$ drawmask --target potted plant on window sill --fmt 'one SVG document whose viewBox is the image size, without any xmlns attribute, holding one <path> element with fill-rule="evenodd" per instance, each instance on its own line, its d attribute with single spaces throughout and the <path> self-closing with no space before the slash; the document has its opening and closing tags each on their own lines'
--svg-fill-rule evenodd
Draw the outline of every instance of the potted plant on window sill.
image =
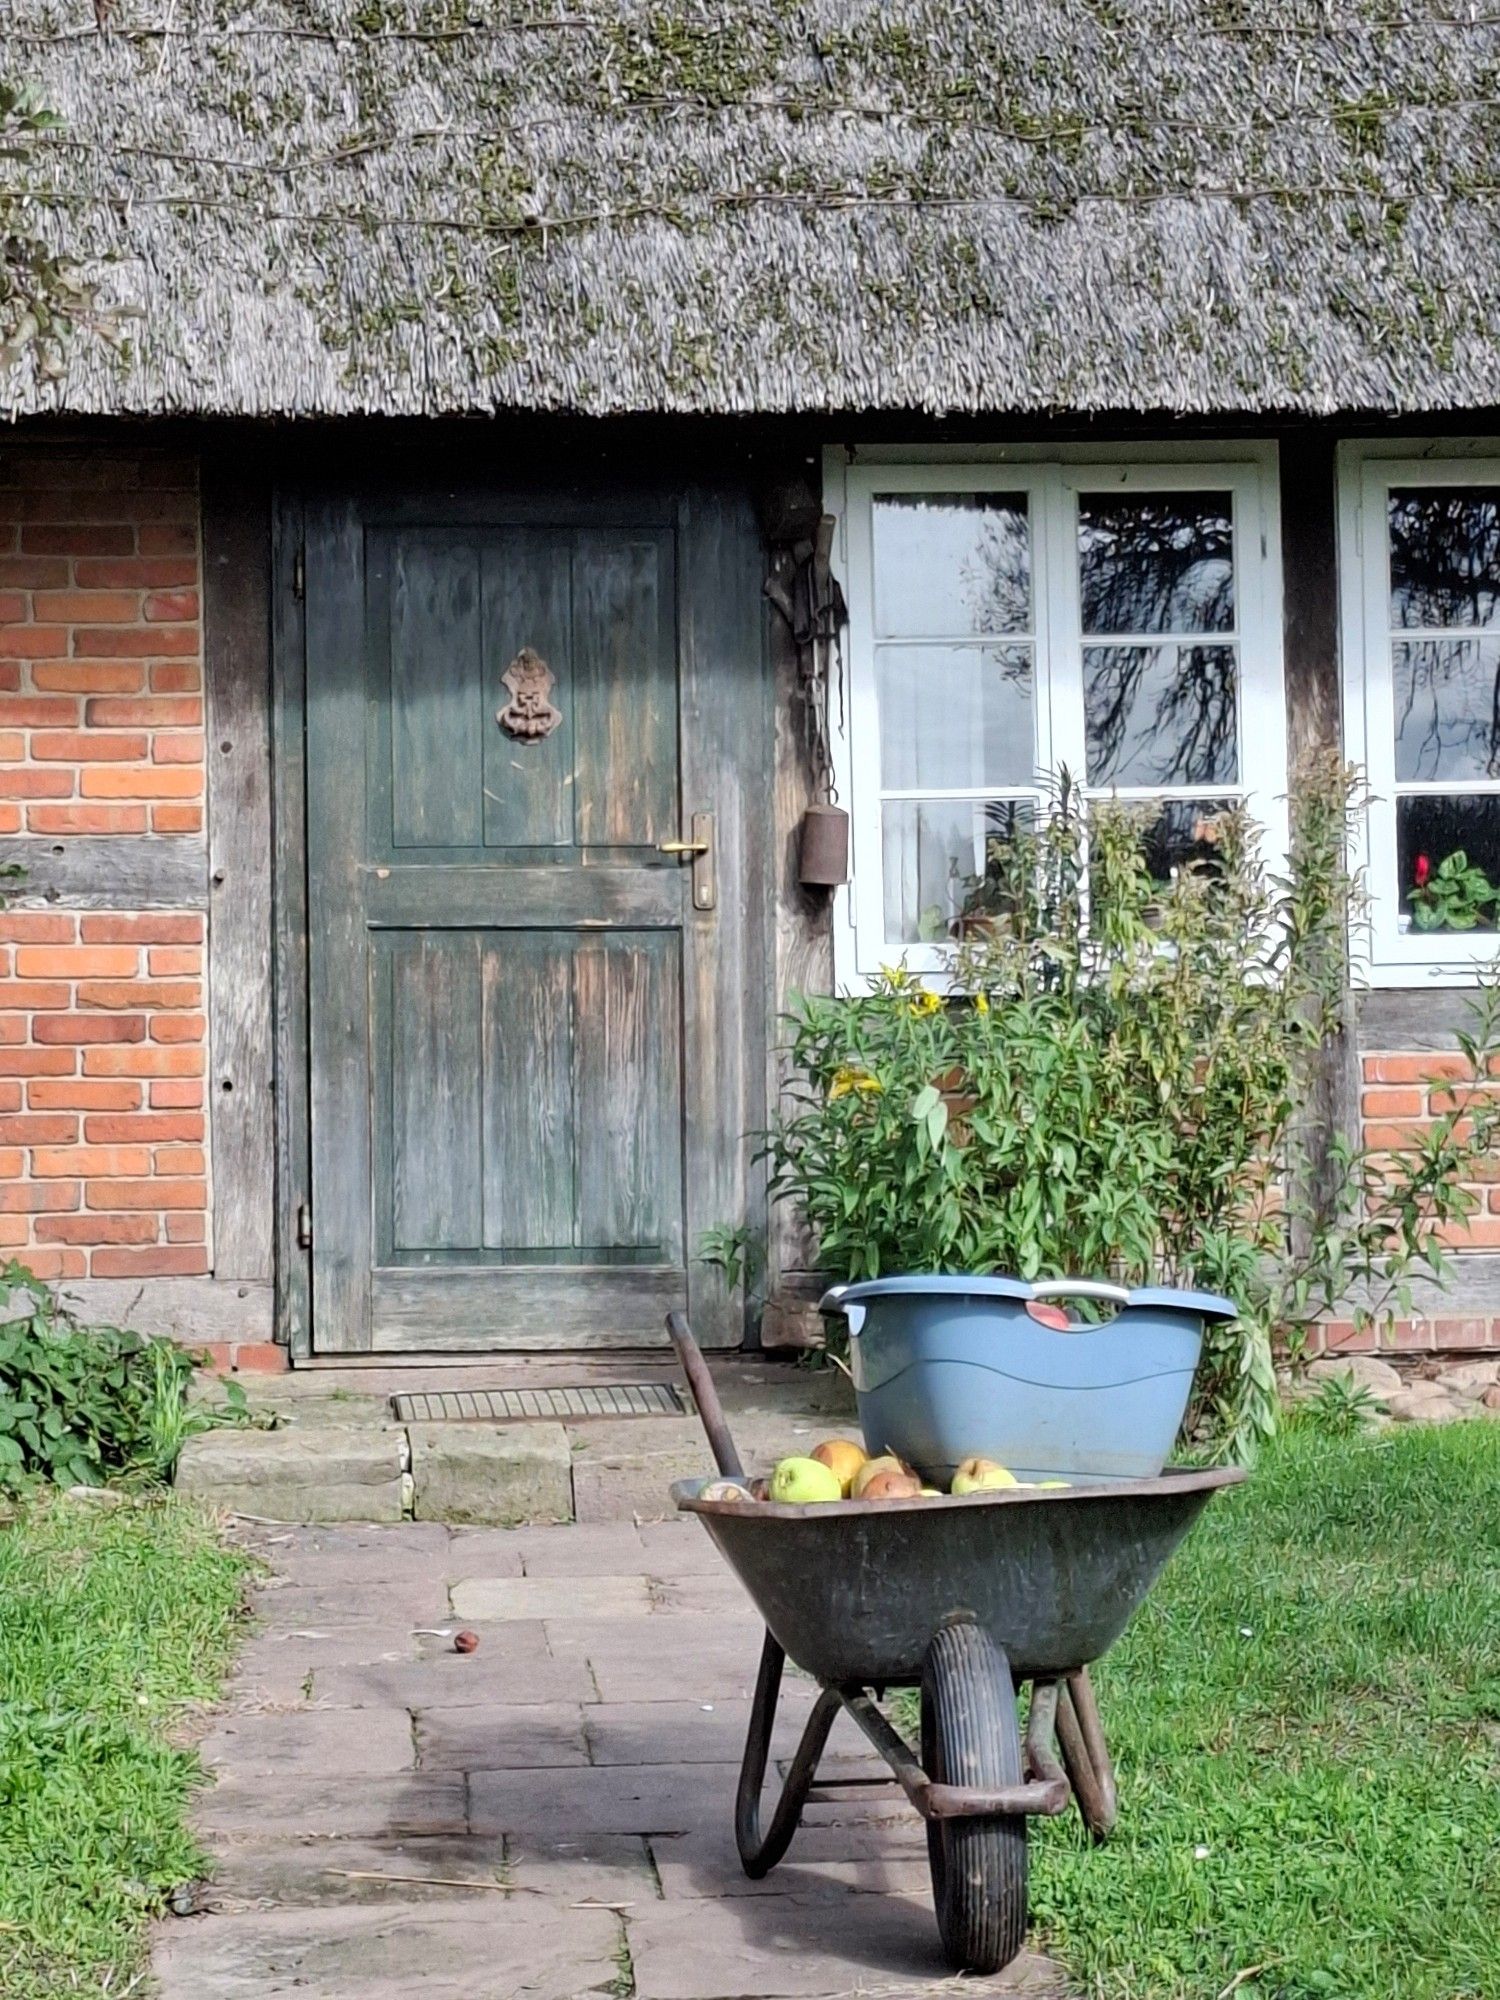
<svg viewBox="0 0 1500 2000">
<path fill-rule="evenodd" d="M 1429 856 L 1421 852 L 1415 857 L 1410 905 L 1412 926 L 1421 932 L 1460 931 L 1495 928 L 1500 892 L 1481 868 L 1470 863 L 1464 849 L 1452 851 L 1434 869 Z"/>
</svg>

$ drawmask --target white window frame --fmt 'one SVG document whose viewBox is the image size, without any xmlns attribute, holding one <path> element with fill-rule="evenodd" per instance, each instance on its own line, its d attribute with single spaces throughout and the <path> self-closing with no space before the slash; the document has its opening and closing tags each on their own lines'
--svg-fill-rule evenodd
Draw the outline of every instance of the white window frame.
<svg viewBox="0 0 1500 2000">
<path fill-rule="evenodd" d="M 1356 828 L 1355 862 L 1363 868 L 1369 900 L 1368 921 L 1351 942 L 1356 981 L 1374 987 L 1473 985 L 1476 971 L 1492 966 L 1500 949 L 1500 933 L 1424 933 L 1400 928 L 1397 872 L 1395 748 L 1386 491 L 1392 486 L 1500 485 L 1500 439 L 1406 439 L 1341 442 L 1337 453 L 1340 616 L 1344 680 L 1344 738 L 1346 754 L 1364 770 L 1370 798 Z M 1500 780 L 1431 784 L 1432 791 L 1500 795 Z"/>
<path fill-rule="evenodd" d="M 1238 783 L 1232 786 L 1118 787 L 1106 795 L 1129 799 L 1201 798 L 1216 791 L 1240 796 L 1265 831 L 1267 865 L 1279 867 L 1287 850 L 1285 697 L 1283 682 L 1278 458 L 1274 441 L 1196 447 L 1137 444 L 1115 448 L 997 447 L 990 450 L 833 449 L 824 460 L 825 507 L 837 517 L 833 562 L 849 604 L 844 701 L 832 701 L 833 758 L 839 794 L 851 815 L 851 881 L 834 895 L 835 984 L 849 991 L 866 989 L 883 964 L 901 963 L 941 991 L 950 984 L 954 946 L 885 943 L 879 723 L 876 697 L 872 502 L 877 493 L 1027 491 L 1032 517 L 1034 693 L 1038 766 L 1033 783 L 957 789 L 949 797 L 1039 797 L 1060 763 L 1083 778 L 1082 623 L 1076 541 L 1076 496 L 1082 491 L 1219 490 L 1233 495 L 1236 566 L 1236 626 L 1222 637 L 1239 647 Z M 1079 672 L 1053 677 L 1057 660 L 1078 660 Z M 921 797 L 944 797 L 942 789 L 923 788 Z"/>
</svg>

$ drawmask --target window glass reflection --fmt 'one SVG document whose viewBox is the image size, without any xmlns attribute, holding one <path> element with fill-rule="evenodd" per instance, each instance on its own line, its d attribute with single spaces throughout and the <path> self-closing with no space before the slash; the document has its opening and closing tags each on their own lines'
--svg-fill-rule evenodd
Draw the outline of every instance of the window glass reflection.
<svg viewBox="0 0 1500 2000">
<path fill-rule="evenodd" d="M 1500 621 L 1500 493 L 1491 487 L 1393 488 L 1388 497 L 1392 625 L 1403 628 L 1490 627 Z"/>
<path fill-rule="evenodd" d="M 1469 639 L 1446 641 L 1399 641 L 1393 648 L 1394 718 L 1397 780 L 1418 781 L 1500 777 L 1500 640 Z"/>
<path fill-rule="evenodd" d="M 1027 495 L 993 493 L 914 493 L 877 495 L 872 506 L 876 630 L 883 637 L 957 637 L 1027 633 L 1031 628 L 1031 555 Z"/>
<path fill-rule="evenodd" d="M 1235 623 L 1232 498 L 1227 492 L 1081 494 L 1078 503 L 1078 551 L 1083 629 L 1086 634 L 1174 632 L 1188 634 L 1230 631 Z"/>
<path fill-rule="evenodd" d="M 1084 647 L 1083 656 L 1087 783 L 1128 786 L 1235 783 L 1238 775 L 1237 716 L 1237 652 L 1233 646 L 1168 645 L 1149 647 Z"/>
</svg>

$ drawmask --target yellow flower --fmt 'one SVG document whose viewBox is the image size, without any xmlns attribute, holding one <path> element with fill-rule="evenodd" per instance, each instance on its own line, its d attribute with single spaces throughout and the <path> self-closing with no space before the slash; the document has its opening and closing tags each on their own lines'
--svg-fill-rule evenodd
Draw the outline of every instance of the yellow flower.
<svg viewBox="0 0 1500 2000">
<path fill-rule="evenodd" d="M 987 995 L 982 992 L 975 994 L 974 1003 L 975 1011 L 981 1015 L 987 1015 L 990 1011 L 990 1005 Z"/>
<path fill-rule="evenodd" d="M 943 1003 L 939 995 L 931 991 L 922 991 L 913 997 L 909 1004 L 911 1013 L 915 1016 L 931 1015 L 939 1011 Z"/>
<path fill-rule="evenodd" d="M 880 1081 L 867 1071 L 845 1065 L 836 1072 L 829 1089 L 828 1098 L 831 1102 L 847 1095 L 857 1093 L 861 1095 L 878 1094 L 883 1089 Z"/>
</svg>

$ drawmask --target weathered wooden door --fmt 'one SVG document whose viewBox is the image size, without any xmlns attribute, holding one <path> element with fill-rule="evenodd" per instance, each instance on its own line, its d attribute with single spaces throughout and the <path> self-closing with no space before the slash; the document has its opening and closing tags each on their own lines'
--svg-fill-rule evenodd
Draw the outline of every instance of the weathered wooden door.
<svg viewBox="0 0 1500 2000">
<path fill-rule="evenodd" d="M 746 821 L 766 800 L 764 683 L 753 523 L 736 495 L 517 502 L 476 493 L 395 500 L 346 494 L 307 505 L 305 551 L 314 1348 L 321 1352 L 565 1348 L 658 1343 L 669 1308 L 690 1305 L 701 1338 L 738 1343 L 743 1313 L 692 1251 L 703 1229 L 747 1215 L 765 1070 L 756 859 Z"/>
</svg>

